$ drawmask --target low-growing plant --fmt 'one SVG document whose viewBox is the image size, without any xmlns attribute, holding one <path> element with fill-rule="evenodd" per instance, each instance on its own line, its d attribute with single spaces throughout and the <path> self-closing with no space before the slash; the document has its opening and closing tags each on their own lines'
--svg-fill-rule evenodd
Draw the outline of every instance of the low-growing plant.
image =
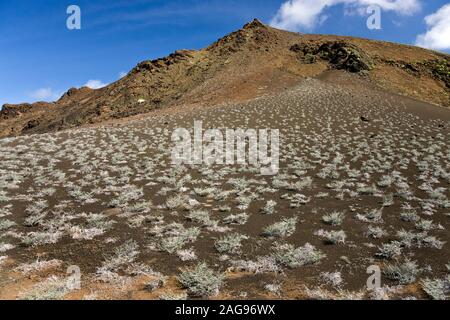
<svg viewBox="0 0 450 320">
<path fill-rule="evenodd" d="M 7 230 L 12 227 L 16 225 L 16 223 L 10 220 L 6 220 L 8 219 L 0 221 L 0 231 L 4 231 Z"/>
<path fill-rule="evenodd" d="M 130 264 L 134 262 L 136 258 L 139 253 L 139 247 L 137 243 L 133 240 L 128 240 L 122 245 L 116 248 L 111 256 L 107 257 L 103 264 L 101 268 L 99 268 L 98 273 L 113 271 L 117 271 L 122 267 Z"/>
<path fill-rule="evenodd" d="M 224 206 L 219 207 L 219 211 L 222 212 L 229 212 L 231 211 L 231 207 L 229 206 L 224 205 Z"/>
<path fill-rule="evenodd" d="M 322 229 L 318 231 L 314 234 L 324 239 L 325 243 L 330 244 L 345 244 L 345 243 L 347 236 L 344 230 L 336 231 L 330 231 L 322 230 Z"/>
<path fill-rule="evenodd" d="M 200 263 L 193 269 L 184 269 L 181 273 L 177 278 L 184 288 L 188 289 L 188 294 L 194 297 L 203 297 L 216 296 L 219 292 L 221 286 L 222 286 L 224 278 L 225 278 L 223 274 L 217 273 L 208 267 L 206 263 Z"/>
<path fill-rule="evenodd" d="M 15 248 L 15 246 L 11 244 L 0 242 L 0 253 L 3 253 L 7 251 L 11 250 Z"/>
<path fill-rule="evenodd" d="M 342 277 L 341 272 L 322 272 L 320 275 L 321 280 L 330 285 L 336 288 L 340 287 L 342 285 L 343 281 Z"/>
<path fill-rule="evenodd" d="M 24 222 L 24 226 L 30 227 L 37 226 L 41 224 L 47 215 L 47 212 L 41 212 L 34 214 L 30 215 L 26 218 Z"/>
<path fill-rule="evenodd" d="M 210 215 L 208 211 L 200 210 L 191 210 L 187 216 L 187 219 L 196 223 L 199 223 L 204 225 L 208 223 L 210 220 Z"/>
<path fill-rule="evenodd" d="M 0 202 L 7 202 L 11 200 L 11 199 L 8 195 L 6 191 L 2 190 L 0 192 Z"/>
<path fill-rule="evenodd" d="M 300 191 L 306 188 L 310 188 L 312 184 L 313 180 L 311 177 L 306 177 L 298 181 L 291 185 L 288 189 Z"/>
<path fill-rule="evenodd" d="M 263 234 L 266 237 L 273 237 L 282 238 L 290 236 L 294 233 L 296 229 L 296 225 L 298 221 L 298 218 L 294 217 L 295 218 L 286 218 L 281 221 L 269 226 L 264 229 Z"/>
<path fill-rule="evenodd" d="M 174 196 L 167 199 L 166 202 L 166 206 L 169 210 L 173 210 L 183 206 L 188 203 L 187 197 L 184 195 L 180 194 L 175 196 Z"/>
<path fill-rule="evenodd" d="M 421 287 L 428 296 L 435 300 L 445 300 L 447 299 L 450 292 L 449 288 L 450 286 L 448 282 L 448 279 L 447 281 L 440 279 L 430 279 L 428 278 L 421 281 Z"/>
<path fill-rule="evenodd" d="M 249 272 L 258 274 L 261 273 L 279 273 L 282 271 L 280 266 L 273 255 L 264 256 L 258 257 L 256 261 L 252 260 L 242 260 L 232 261 L 233 269 L 243 272 Z"/>
<path fill-rule="evenodd" d="M 22 243 L 26 246 L 32 246 L 32 247 L 45 244 L 52 244 L 58 242 L 58 241 L 63 235 L 64 234 L 60 231 L 56 231 L 50 230 L 49 231 L 37 232 L 31 232 L 25 235 L 22 239 Z"/>
<path fill-rule="evenodd" d="M 416 221 L 420 220 L 420 216 L 414 211 L 403 211 L 405 212 L 401 212 L 400 215 L 401 220 L 407 222 L 418 222 Z"/>
<path fill-rule="evenodd" d="M 393 205 L 394 205 L 394 196 L 391 192 L 390 194 L 384 196 L 383 199 L 383 207 L 389 207 Z"/>
<path fill-rule="evenodd" d="M 185 262 L 186 261 L 192 261 L 197 260 L 197 256 L 194 250 L 192 249 L 189 249 L 185 250 L 181 250 L 177 251 L 177 254 L 181 261 Z"/>
<path fill-rule="evenodd" d="M 345 214 L 342 212 L 335 211 L 333 212 L 323 216 L 322 219 L 323 222 L 329 225 L 333 226 L 337 226 L 341 225 L 345 217 Z"/>
<path fill-rule="evenodd" d="M 195 188 L 194 191 L 196 194 L 202 197 L 210 196 L 214 195 L 217 191 L 217 189 L 213 187 L 209 187 L 205 188 Z"/>
<path fill-rule="evenodd" d="M 249 216 L 247 213 L 243 213 L 239 214 L 233 214 L 228 216 L 223 219 L 223 223 L 228 224 L 243 225 L 247 223 Z"/>
<path fill-rule="evenodd" d="M 369 226 L 367 231 L 366 234 L 367 237 L 375 239 L 379 239 L 387 235 L 388 233 L 380 227 L 377 227 Z"/>
<path fill-rule="evenodd" d="M 417 229 L 420 231 L 429 231 L 435 228 L 435 226 L 432 220 L 425 220 L 423 219 L 419 221 L 415 224 L 416 229 Z"/>
<path fill-rule="evenodd" d="M 384 175 L 381 179 L 377 184 L 380 188 L 386 188 L 390 186 L 391 186 L 394 181 L 392 177 L 387 175 Z"/>
<path fill-rule="evenodd" d="M 421 271 L 418 266 L 416 262 L 406 259 L 404 263 L 398 264 L 399 263 L 394 264 L 390 264 L 386 265 L 383 271 L 384 274 L 388 279 L 397 281 L 398 283 L 403 285 L 410 284 L 416 281 L 416 277 Z"/>
<path fill-rule="evenodd" d="M 265 214 L 273 214 L 275 210 L 275 207 L 277 204 L 278 203 L 272 200 L 269 200 L 264 207 L 263 209 L 262 207 L 262 212 Z"/>
<path fill-rule="evenodd" d="M 296 248 L 292 245 L 287 244 L 287 245 L 278 246 L 273 256 L 277 262 L 283 266 L 290 268 L 295 268 L 307 265 L 315 264 L 325 257 L 326 255 L 312 245 L 308 243 L 301 247 Z"/>
<path fill-rule="evenodd" d="M 375 185 L 371 185 L 373 186 L 362 186 L 358 188 L 357 187 L 357 192 L 361 195 L 373 195 L 377 193 L 378 191 Z"/>
<path fill-rule="evenodd" d="M 186 244 L 194 242 L 200 234 L 200 229 L 196 227 L 190 228 L 184 228 L 182 227 L 176 230 L 169 230 L 165 233 L 168 236 L 161 238 L 157 246 L 157 250 L 164 251 L 170 253 L 176 252 L 182 249 Z"/>
<path fill-rule="evenodd" d="M 21 264 L 13 270 L 26 274 L 33 273 L 47 270 L 60 267 L 62 265 L 62 261 L 60 260 L 53 259 L 53 260 L 46 261 L 40 260 L 38 258 L 38 260 L 31 263 L 27 263 Z"/>
<path fill-rule="evenodd" d="M 241 242 L 244 240 L 248 239 L 248 237 L 244 235 L 236 234 L 231 234 L 219 239 L 215 242 L 215 246 L 216 250 L 220 253 L 226 253 L 231 254 L 238 253 L 242 245 Z"/>
<path fill-rule="evenodd" d="M 275 295 L 280 295 L 281 291 L 282 288 L 280 284 L 274 283 L 269 283 L 264 286 L 264 288 L 266 291 Z"/>
<path fill-rule="evenodd" d="M 445 243 L 433 236 L 429 236 L 426 231 L 422 232 L 416 233 L 412 231 L 406 231 L 403 229 L 399 231 L 398 230 L 397 235 L 400 239 L 401 243 L 405 246 L 409 248 L 413 247 L 424 248 L 422 247 L 429 248 L 442 249 Z"/>
<path fill-rule="evenodd" d="M 381 223 L 383 222 L 382 213 L 382 209 L 375 209 L 363 214 L 357 214 L 356 217 L 358 220 L 369 223 Z"/>
<path fill-rule="evenodd" d="M 145 289 L 150 292 L 153 292 L 164 287 L 166 284 L 166 279 L 164 278 L 157 278 L 159 279 L 155 279 L 151 280 L 146 284 Z"/>
<path fill-rule="evenodd" d="M 382 244 L 381 247 L 377 248 L 380 250 L 376 253 L 376 256 L 383 258 L 390 259 L 401 255 L 402 249 L 402 243 L 397 241 L 393 241 L 391 242 Z"/>
<path fill-rule="evenodd" d="M 290 202 L 290 205 L 291 208 L 297 208 L 303 205 L 305 205 L 311 201 L 311 198 L 306 196 L 302 194 L 296 194 L 290 197 L 291 204 Z"/>
<path fill-rule="evenodd" d="M 67 294 L 71 291 L 68 287 L 66 279 L 61 279 L 53 276 L 49 278 L 43 282 L 39 283 L 31 288 L 30 290 L 19 295 L 19 299 L 24 300 L 61 300 Z"/>
<path fill-rule="evenodd" d="M 162 295 L 158 298 L 161 300 L 172 301 L 182 301 L 187 300 L 188 297 L 187 294 L 183 293 L 179 294 L 171 293 L 167 293 Z"/>
</svg>

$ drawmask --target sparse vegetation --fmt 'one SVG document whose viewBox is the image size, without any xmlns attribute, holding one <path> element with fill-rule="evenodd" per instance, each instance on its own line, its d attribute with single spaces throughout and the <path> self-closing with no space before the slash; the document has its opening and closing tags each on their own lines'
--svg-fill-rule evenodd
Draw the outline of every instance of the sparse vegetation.
<svg viewBox="0 0 450 320">
<path fill-rule="evenodd" d="M 379 250 L 376 255 L 383 258 L 390 259 L 400 256 L 402 252 L 402 245 L 401 243 L 397 241 L 392 241 L 394 242 L 386 243 L 385 243 L 381 245 L 383 246 L 379 247 Z"/>
<path fill-rule="evenodd" d="M 269 226 L 264 229 L 263 234 L 266 237 L 273 237 L 282 238 L 291 236 L 295 231 L 298 220 L 297 218 L 291 218 L 289 219 L 284 219 L 281 221 Z"/>
<path fill-rule="evenodd" d="M 182 271 L 178 278 L 183 287 L 187 289 L 189 294 L 194 297 L 203 297 L 214 296 L 218 294 L 223 282 L 224 276 L 215 272 L 208 267 L 205 263 L 200 263 L 193 269 L 187 269 Z"/>
<path fill-rule="evenodd" d="M 327 224 L 333 226 L 337 226 L 341 225 L 345 217 L 345 215 L 344 213 L 335 211 L 335 212 L 330 213 L 322 217 L 322 221 Z"/>
<path fill-rule="evenodd" d="M 387 235 L 387 232 L 382 229 L 381 227 L 377 227 L 369 226 L 367 231 L 366 234 L 367 237 L 375 239 L 379 239 Z"/>
<path fill-rule="evenodd" d="M 274 214 L 275 210 L 276 202 L 272 200 L 271 200 L 267 202 L 265 206 L 262 210 L 263 213 L 268 214 Z"/>
<path fill-rule="evenodd" d="M 287 245 L 279 246 L 276 251 L 274 255 L 276 262 L 286 267 L 291 268 L 295 268 L 307 265 L 314 264 L 318 262 L 325 257 L 325 254 L 318 250 L 313 246 L 308 243 L 301 247 L 296 248 L 291 245 Z"/>
<path fill-rule="evenodd" d="M 328 244 L 345 244 L 345 243 L 347 236 L 344 230 L 336 231 L 327 231 L 322 229 L 318 231 L 314 234 L 324 239 L 324 241 Z"/>
<path fill-rule="evenodd" d="M 416 276 L 420 273 L 420 269 L 415 261 L 411 261 L 407 259 L 403 263 L 399 264 L 389 264 L 384 268 L 383 272 L 388 279 L 394 280 L 403 285 L 412 283 L 416 281 Z"/>
<path fill-rule="evenodd" d="M 447 281 L 440 279 L 434 279 L 432 280 L 427 278 L 421 281 L 421 286 L 422 288 L 428 296 L 435 300 L 446 300 L 448 297 L 450 291 L 449 288 L 449 282 L 448 278 Z"/>
<path fill-rule="evenodd" d="M 19 299 L 24 300 L 61 300 L 66 294 L 70 292 L 68 288 L 66 280 L 55 277 L 51 277 L 46 280 L 33 286 L 29 291 L 24 292 L 19 295 Z"/>
</svg>

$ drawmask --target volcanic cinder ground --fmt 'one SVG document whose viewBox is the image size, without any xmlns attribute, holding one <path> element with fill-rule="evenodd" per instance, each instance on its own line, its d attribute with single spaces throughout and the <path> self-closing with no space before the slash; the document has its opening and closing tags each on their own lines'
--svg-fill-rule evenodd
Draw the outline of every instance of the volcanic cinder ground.
<svg viewBox="0 0 450 320">
<path fill-rule="evenodd" d="M 330 71 L 317 78 L 306 78 L 287 90 L 240 103 L 158 114 L 120 123 L 0 140 L 0 299 L 167 299 L 204 298 L 272 299 L 347 298 L 363 299 L 398 298 L 441 299 L 448 295 L 450 206 L 448 187 L 450 182 L 450 110 L 372 88 L 343 71 Z M 274 176 L 262 176 L 255 166 L 172 166 L 171 161 L 171 135 L 175 128 L 193 129 L 194 121 L 203 121 L 203 128 L 267 128 L 280 130 L 280 172 Z M 366 290 L 369 266 L 380 266 L 382 288 L 372 291 Z M 81 288 L 68 288 L 66 269 L 74 264 L 81 270 Z"/>
</svg>

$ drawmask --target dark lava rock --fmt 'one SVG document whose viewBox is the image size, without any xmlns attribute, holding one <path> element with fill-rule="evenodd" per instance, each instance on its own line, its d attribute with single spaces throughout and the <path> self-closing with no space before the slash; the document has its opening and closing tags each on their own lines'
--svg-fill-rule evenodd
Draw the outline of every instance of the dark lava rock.
<svg viewBox="0 0 450 320">
<path fill-rule="evenodd" d="M 313 43 L 299 44 L 294 45 L 289 49 L 294 52 L 301 53 L 303 56 L 303 60 L 308 63 L 315 63 L 317 57 L 330 62 L 332 68 L 345 70 L 351 72 L 357 72 L 370 71 L 373 67 L 374 64 L 372 59 L 362 50 L 356 46 L 343 41 L 332 41 L 323 43 L 321 46 Z"/>
<path fill-rule="evenodd" d="M 360 117 L 361 121 L 365 122 L 369 122 L 371 121 L 367 118 L 363 116 Z"/>
</svg>

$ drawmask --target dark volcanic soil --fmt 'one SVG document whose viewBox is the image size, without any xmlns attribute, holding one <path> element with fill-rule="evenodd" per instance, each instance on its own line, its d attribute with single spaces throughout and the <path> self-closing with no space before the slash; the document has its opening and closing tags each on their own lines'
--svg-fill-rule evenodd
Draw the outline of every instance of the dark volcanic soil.
<svg viewBox="0 0 450 320">
<path fill-rule="evenodd" d="M 307 78 L 286 91 L 240 103 L 158 115 L 121 124 L 0 140 L 0 253 L 1 259 L 0 298 L 20 298 L 41 297 L 55 288 L 43 280 L 51 274 L 64 277 L 68 265 L 79 265 L 83 275 L 81 290 L 62 293 L 59 298 L 91 298 L 152 299 L 174 297 L 185 292 L 175 278 L 183 269 L 205 261 L 211 269 L 226 274 L 219 298 L 370 298 L 429 297 L 421 288 L 421 279 L 445 279 L 450 258 L 449 243 L 450 207 L 448 187 L 450 182 L 450 111 L 369 86 L 361 76 L 335 70 L 318 78 Z M 175 128 L 193 129 L 194 121 L 202 120 L 204 128 L 280 129 L 280 172 L 275 176 L 261 176 L 257 168 L 242 166 L 172 166 L 170 158 L 172 148 L 171 135 Z M 274 258 L 287 245 L 302 249 L 308 243 L 323 255 L 317 262 L 291 267 Z M 417 263 L 414 277 L 405 283 L 394 279 L 386 273 L 390 264 L 399 266 L 409 261 Z M 235 233 L 246 236 L 239 249 L 227 254 L 219 253 L 215 247 L 216 240 Z M 296 218 L 295 227 L 284 237 L 272 238 L 262 235 L 265 228 L 288 218 Z M 367 267 L 378 264 L 383 272 L 382 283 L 385 287 L 375 294 L 366 291 Z M 317 233 L 321 231 L 343 231 L 346 237 L 344 243 L 328 244 Z M 147 280 L 160 277 L 157 272 L 169 278 L 164 287 L 151 294 L 144 288 Z M 343 222 L 334 226 L 324 223 L 322 217 L 333 212 L 343 213 Z M 226 217 L 246 213 L 248 219 L 240 224 L 226 224 Z M 380 256 L 381 248 L 386 245 L 397 246 L 399 252 L 390 257 Z M 261 211 L 270 200 L 275 202 L 273 214 L 265 214 Z M 379 238 L 369 237 L 368 230 L 380 230 Z M 193 261 L 182 261 L 181 257 L 194 255 Z M 35 284 L 40 282 L 44 289 L 36 290 Z M 169 240 L 175 249 L 167 249 Z"/>
</svg>

